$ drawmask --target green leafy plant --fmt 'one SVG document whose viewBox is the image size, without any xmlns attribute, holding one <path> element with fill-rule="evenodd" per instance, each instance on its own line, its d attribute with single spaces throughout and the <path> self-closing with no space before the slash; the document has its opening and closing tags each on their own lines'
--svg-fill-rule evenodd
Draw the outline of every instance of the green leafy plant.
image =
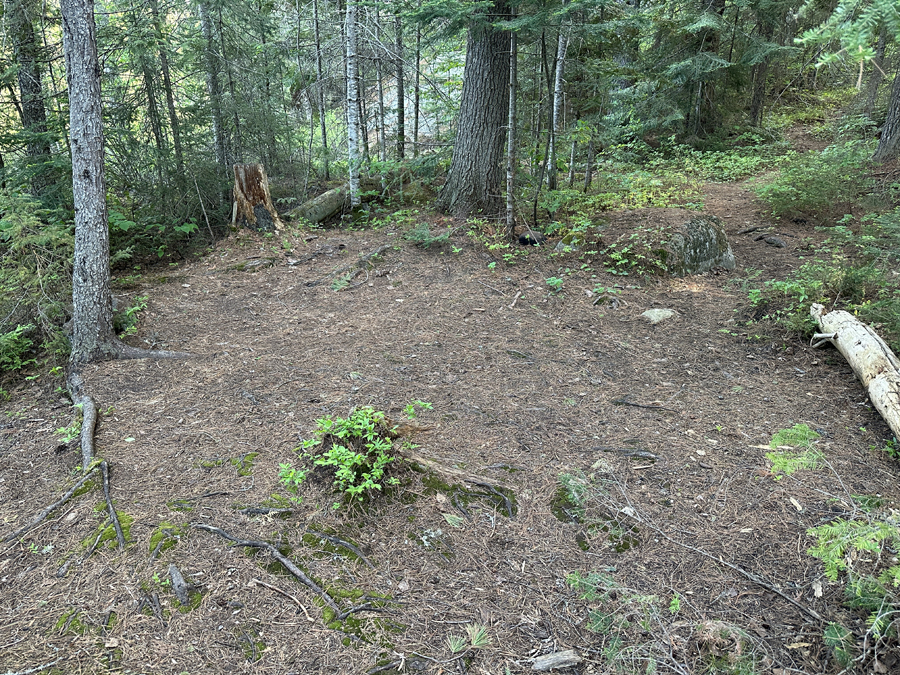
<svg viewBox="0 0 900 675">
<path fill-rule="evenodd" d="M 115 327 L 120 337 L 124 337 L 132 335 L 136 333 L 139 320 L 139 314 L 147 308 L 148 296 L 139 296 L 134 298 L 132 304 L 116 315 Z"/>
<path fill-rule="evenodd" d="M 545 280 L 547 285 L 553 293 L 557 294 L 561 292 L 564 283 L 564 279 L 557 277 L 550 277 Z"/>
<path fill-rule="evenodd" d="M 27 355 L 33 346 L 33 342 L 28 335 L 36 328 L 34 324 L 19 325 L 14 329 L 0 336 L 0 371 L 11 371 L 18 370 L 27 365 L 35 362 L 34 358 L 27 358 Z"/>
<path fill-rule="evenodd" d="M 56 432 L 63 444 L 67 444 L 80 437 L 82 428 L 83 419 L 83 415 L 80 414 L 66 427 L 57 428 Z M 76 404 L 76 408 L 81 412 L 81 404 Z"/>
<path fill-rule="evenodd" d="M 324 418 L 317 420 L 316 438 L 305 440 L 301 446 L 315 466 L 330 468 L 334 473 L 334 484 L 337 491 L 343 493 L 351 501 L 363 501 L 366 494 L 383 489 L 383 482 L 394 485 L 395 481 L 383 481 L 387 466 L 393 461 L 393 428 L 387 424 L 385 413 L 369 407 L 355 409 L 347 418 Z M 293 480 L 301 475 L 289 464 L 282 464 L 280 475 L 288 476 Z M 335 502 L 334 507 L 338 508 L 340 504 Z M 318 447 L 318 451 L 310 452 Z"/>
<path fill-rule="evenodd" d="M 421 408 L 423 410 L 432 410 L 433 406 L 431 403 L 420 400 L 416 400 L 411 402 L 404 407 L 404 413 L 408 419 L 413 419 L 417 417 L 417 408 Z"/>
<path fill-rule="evenodd" d="M 420 222 L 406 234 L 406 239 L 412 241 L 418 246 L 424 248 L 429 248 L 433 246 L 439 247 L 448 242 L 453 230 L 448 230 L 438 234 L 432 234 L 427 222 Z"/>
<path fill-rule="evenodd" d="M 479 649 L 487 647 L 492 643 L 492 639 L 489 634 L 486 626 L 476 623 L 472 623 L 465 626 L 467 637 L 458 636 L 454 635 L 448 636 L 448 645 L 452 653 L 456 654 L 469 649 Z"/>
<path fill-rule="evenodd" d="M 298 495 L 300 487 L 307 477 L 307 470 L 293 467 L 290 463 L 281 463 L 279 466 L 279 479 L 287 490 L 293 494 L 288 498 L 293 502 L 297 504 L 302 503 L 302 498 Z"/>
<path fill-rule="evenodd" d="M 767 453 L 766 456 L 772 464 L 772 472 L 775 476 L 776 480 L 780 480 L 783 476 L 792 474 L 799 470 L 818 468 L 825 456 L 817 449 L 813 447 L 813 442 L 821 436 L 804 424 L 798 424 L 788 429 L 783 429 L 774 434 L 769 445 L 776 451 Z M 804 450 L 798 453 L 786 451 L 785 448 L 801 448 Z"/>
</svg>

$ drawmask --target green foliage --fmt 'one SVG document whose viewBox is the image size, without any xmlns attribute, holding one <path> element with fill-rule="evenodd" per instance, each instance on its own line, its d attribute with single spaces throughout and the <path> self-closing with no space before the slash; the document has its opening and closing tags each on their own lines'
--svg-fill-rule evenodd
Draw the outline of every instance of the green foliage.
<svg viewBox="0 0 900 675">
<path fill-rule="evenodd" d="M 634 228 L 631 232 L 623 234 L 604 249 L 603 253 L 607 259 L 605 269 L 612 274 L 627 276 L 631 275 L 642 276 L 662 273 L 667 270 L 666 261 L 666 252 L 663 246 L 661 229 L 654 227 L 641 225 Z"/>
<path fill-rule="evenodd" d="M 305 480 L 308 472 L 306 469 L 293 467 L 290 463 L 281 463 L 279 466 L 279 479 L 285 487 L 293 495 L 288 499 L 297 504 L 302 503 L 302 497 L 298 496 L 299 488 Z"/>
<path fill-rule="evenodd" d="M 114 318 L 114 328 L 120 337 L 125 337 L 136 333 L 139 320 L 139 314 L 147 308 L 148 296 L 138 296 L 133 299 L 133 304 L 127 307 L 122 312 L 117 312 Z"/>
<path fill-rule="evenodd" d="M 405 238 L 414 242 L 418 246 L 424 248 L 429 248 L 432 246 L 440 247 L 449 241 L 452 230 L 448 230 L 438 234 L 432 234 L 427 222 L 420 222 L 414 228 L 407 232 Z"/>
<path fill-rule="evenodd" d="M 770 446 L 774 449 L 781 446 L 802 447 L 811 447 L 813 441 L 820 438 L 820 434 L 813 430 L 806 424 L 796 424 L 788 429 L 783 429 L 775 433 L 770 442 Z"/>
<path fill-rule="evenodd" d="M 780 480 L 785 475 L 791 475 L 799 470 L 818 468 L 824 457 L 821 452 L 813 447 L 813 442 L 820 435 L 804 424 L 797 424 L 790 428 L 781 430 L 772 436 L 770 445 L 776 452 L 765 453 L 772 465 L 772 471 L 776 480 Z M 796 453 L 784 451 L 784 447 L 804 448 L 804 452 Z"/>
<path fill-rule="evenodd" d="M 60 218 L 59 214 L 43 208 L 40 203 L 26 194 L 6 189 L 0 189 L 0 317 L 4 317 L 0 329 L 0 370 L 16 370 L 28 362 L 27 354 L 36 345 L 42 347 L 54 346 L 67 355 L 61 330 L 65 317 L 65 307 L 71 296 L 71 260 L 75 249 L 71 226 Z"/>
<path fill-rule="evenodd" d="M 416 400 L 411 402 L 404 407 L 404 413 L 408 419 L 413 419 L 417 417 L 417 408 L 424 410 L 432 410 L 433 406 L 431 403 L 420 400 Z"/>
<path fill-rule="evenodd" d="M 839 145 L 832 145 L 820 152 L 812 151 L 792 157 L 784 163 L 780 172 L 775 178 L 758 186 L 755 191 L 771 208 L 773 215 L 780 217 L 809 217 L 822 222 L 848 212 L 853 203 L 874 185 L 865 170 L 874 148 L 871 142 L 850 141 Z"/>
<path fill-rule="evenodd" d="M 392 437 L 395 429 L 388 426 L 385 414 L 370 407 L 356 408 L 347 418 L 324 418 L 317 420 L 316 438 L 305 440 L 300 448 L 315 466 L 325 467 L 334 472 L 334 488 L 352 502 L 362 502 L 366 495 L 383 489 L 383 483 L 396 484 L 396 479 L 384 480 L 386 468 L 394 460 Z M 296 490 L 306 477 L 306 471 L 295 469 L 288 463 L 281 465 L 280 478 L 287 488 L 296 494 Z M 430 404 L 417 400 L 406 407 L 415 411 L 416 406 L 430 408 Z M 321 448 L 315 452 L 310 452 L 314 448 Z"/>
<path fill-rule="evenodd" d="M 553 293 L 557 294 L 561 292 L 564 281 L 564 279 L 557 277 L 551 277 L 544 280 Z"/>
<path fill-rule="evenodd" d="M 27 336 L 35 328 L 34 324 L 17 325 L 16 328 L 0 336 L 0 371 L 11 371 L 18 370 L 24 366 L 34 362 L 34 359 L 26 358 L 33 345 L 33 341 Z"/>
</svg>

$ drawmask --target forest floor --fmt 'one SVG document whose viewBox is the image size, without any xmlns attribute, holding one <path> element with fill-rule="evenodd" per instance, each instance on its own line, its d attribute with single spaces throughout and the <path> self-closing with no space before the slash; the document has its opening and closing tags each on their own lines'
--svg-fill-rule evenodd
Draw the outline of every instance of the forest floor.
<svg viewBox="0 0 900 675">
<path fill-rule="evenodd" d="M 770 327 L 741 325 L 748 316 L 747 287 L 787 276 L 822 236 L 807 225 L 772 223 L 745 184 L 708 184 L 703 210 L 725 221 L 738 268 L 684 279 L 613 277 L 576 252 L 553 256 L 539 249 L 509 267 L 459 231 L 445 248 L 423 250 L 389 224 L 375 231 L 293 231 L 283 243 L 248 233 L 234 234 L 201 259 L 117 282 L 118 294 L 150 297 L 132 344 L 190 351 L 196 359 L 119 361 L 88 366 L 85 380 L 102 413 L 96 451 L 109 462 L 112 498 L 129 527 L 125 551 L 105 541 L 84 561 L 84 552 L 106 525 L 99 488 L 74 497 L 33 532 L 0 548 L 0 670 L 19 672 L 54 662 L 46 672 L 217 673 L 530 673 L 536 657 L 573 648 L 583 660 L 568 673 L 655 672 L 824 673 L 838 670 L 822 640 L 824 626 L 801 608 L 855 627 L 863 624 L 844 607 L 841 586 L 827 581 L 806 530 L 854 510 L 852 495 L 881 495 L 889 504 L 900 500 L 897 462 L 875 449 L 892 436 L 844 360 L 833 349 L 817 350 Z M 325 416 L 344 416 L 355 406 L 373 406 L 399 422 L 414 399 L 433 404 L 417 418 L 416 454 L 510 492 L 513 514 L 494 491 L 397 462 L 391 470 L 402 484 L 355 509 L 333 509 L 329 486 L 312 480 L 300 489 L 304 499 L 287 518 L 239 512 L 289 495 L 279 480 L 279 468 Z M 0 537 L 14 530 L 64 493 L 80 460 L 76 441 L 63 445 L 55 431 L 73 421 L 72 405 L 60 392 L 61 379 L 46 375 L 13 387 L 0 430 Z M 773 434 L 801 422 L 818 431 L 824 465 L 787 476 L 774 476 L 766 453 Z M 267 552 L 237 546 L 190 523 L 212 525 L 238 538 L 273 542 L 329 592 L 342 610 L 365 605 L 329 629 L 321 598 L 278 567 Z M 385 245 L 373 268 L 337 292 L 330 287 L 333 271 Z M 475 624 L 486 627 L 489 645 L 453 654 L 449 643 Z M 182 608 L 168 578 L 171 563 L 203 594 Z M 773 229 L 788 245 L 778 249 L 739 231 L 754 226 Z M 654 222 L 657 212 L 609 213 L 612 223 Z M 677 316 L 653 326 L 639 316 L 649 308 L 673 308 Z M 234 266 L 267 255 L 276 263 L 252 272 Z M 596 304 L 595 286 L 617 286 L 610 302 Z M 596 598 L 571 583 L 573 572 L 597 587 Z M 581 504 L 560 501 L 563 483 L 580 496 Z M 309 531 L 355 544 L 365 560 L 341 545 Z M 898 657 L 887 653 L 882 664 L 896 673 Z M 561 292 L 553 294 L 545 281 L 563 277 Z"/>
</svg>

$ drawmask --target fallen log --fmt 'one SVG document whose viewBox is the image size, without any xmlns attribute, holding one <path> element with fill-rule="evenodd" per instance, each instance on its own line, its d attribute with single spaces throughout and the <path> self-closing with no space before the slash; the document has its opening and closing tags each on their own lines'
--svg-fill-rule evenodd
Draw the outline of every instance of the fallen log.
<svg viewBox="0 0 900 675">
<path fill-rule="evenodd" d="M 894 433 L 895 437 L 900 438 L 900 360 L 874 330 L 846 311 L 827 312 L 822 304 L 812 304 L 810 314 L 823 332 L 814 335 L 811 344 L 815 349 L 829 342 L 842 354 L 868 392 L 870 400 Z"/>
<path fill-rule="evenodd" d="M 312 224 L 319 224 L 335 216 L 350 206 L 349 193 L 349 184 L 345 184 L 339 187 L 329 190 L 305 202 L 286 213 L 284 217 L 295 220 L 304 220 Z M 379 181 L 368 177 L 361 177 L 360 188 L 364 193 L 379 189 Z"/>
</svg>

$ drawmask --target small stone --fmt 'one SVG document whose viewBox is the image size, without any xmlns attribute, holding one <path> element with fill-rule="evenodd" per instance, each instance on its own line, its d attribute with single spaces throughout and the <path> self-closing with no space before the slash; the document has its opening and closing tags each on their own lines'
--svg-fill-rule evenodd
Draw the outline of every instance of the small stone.
<svg viewBox="0 0 900 675">
<path fill-rule="evenodd" d="M 640 316 L 650 323 L 655 325 L 665 320 L 673 317 L 677 315 L 677 312 L 671 309 L 662 308 L 658 309 L 652 309 L 645 311 Z"/>
<path fill-rule="evenodd" d="M 764 241 L 771 246 L 779 248 L 785 248 L 786 244 L 784 240 L 778 237 L 774 236 L 769 236 L 764 239 Z"/>
</svg>

